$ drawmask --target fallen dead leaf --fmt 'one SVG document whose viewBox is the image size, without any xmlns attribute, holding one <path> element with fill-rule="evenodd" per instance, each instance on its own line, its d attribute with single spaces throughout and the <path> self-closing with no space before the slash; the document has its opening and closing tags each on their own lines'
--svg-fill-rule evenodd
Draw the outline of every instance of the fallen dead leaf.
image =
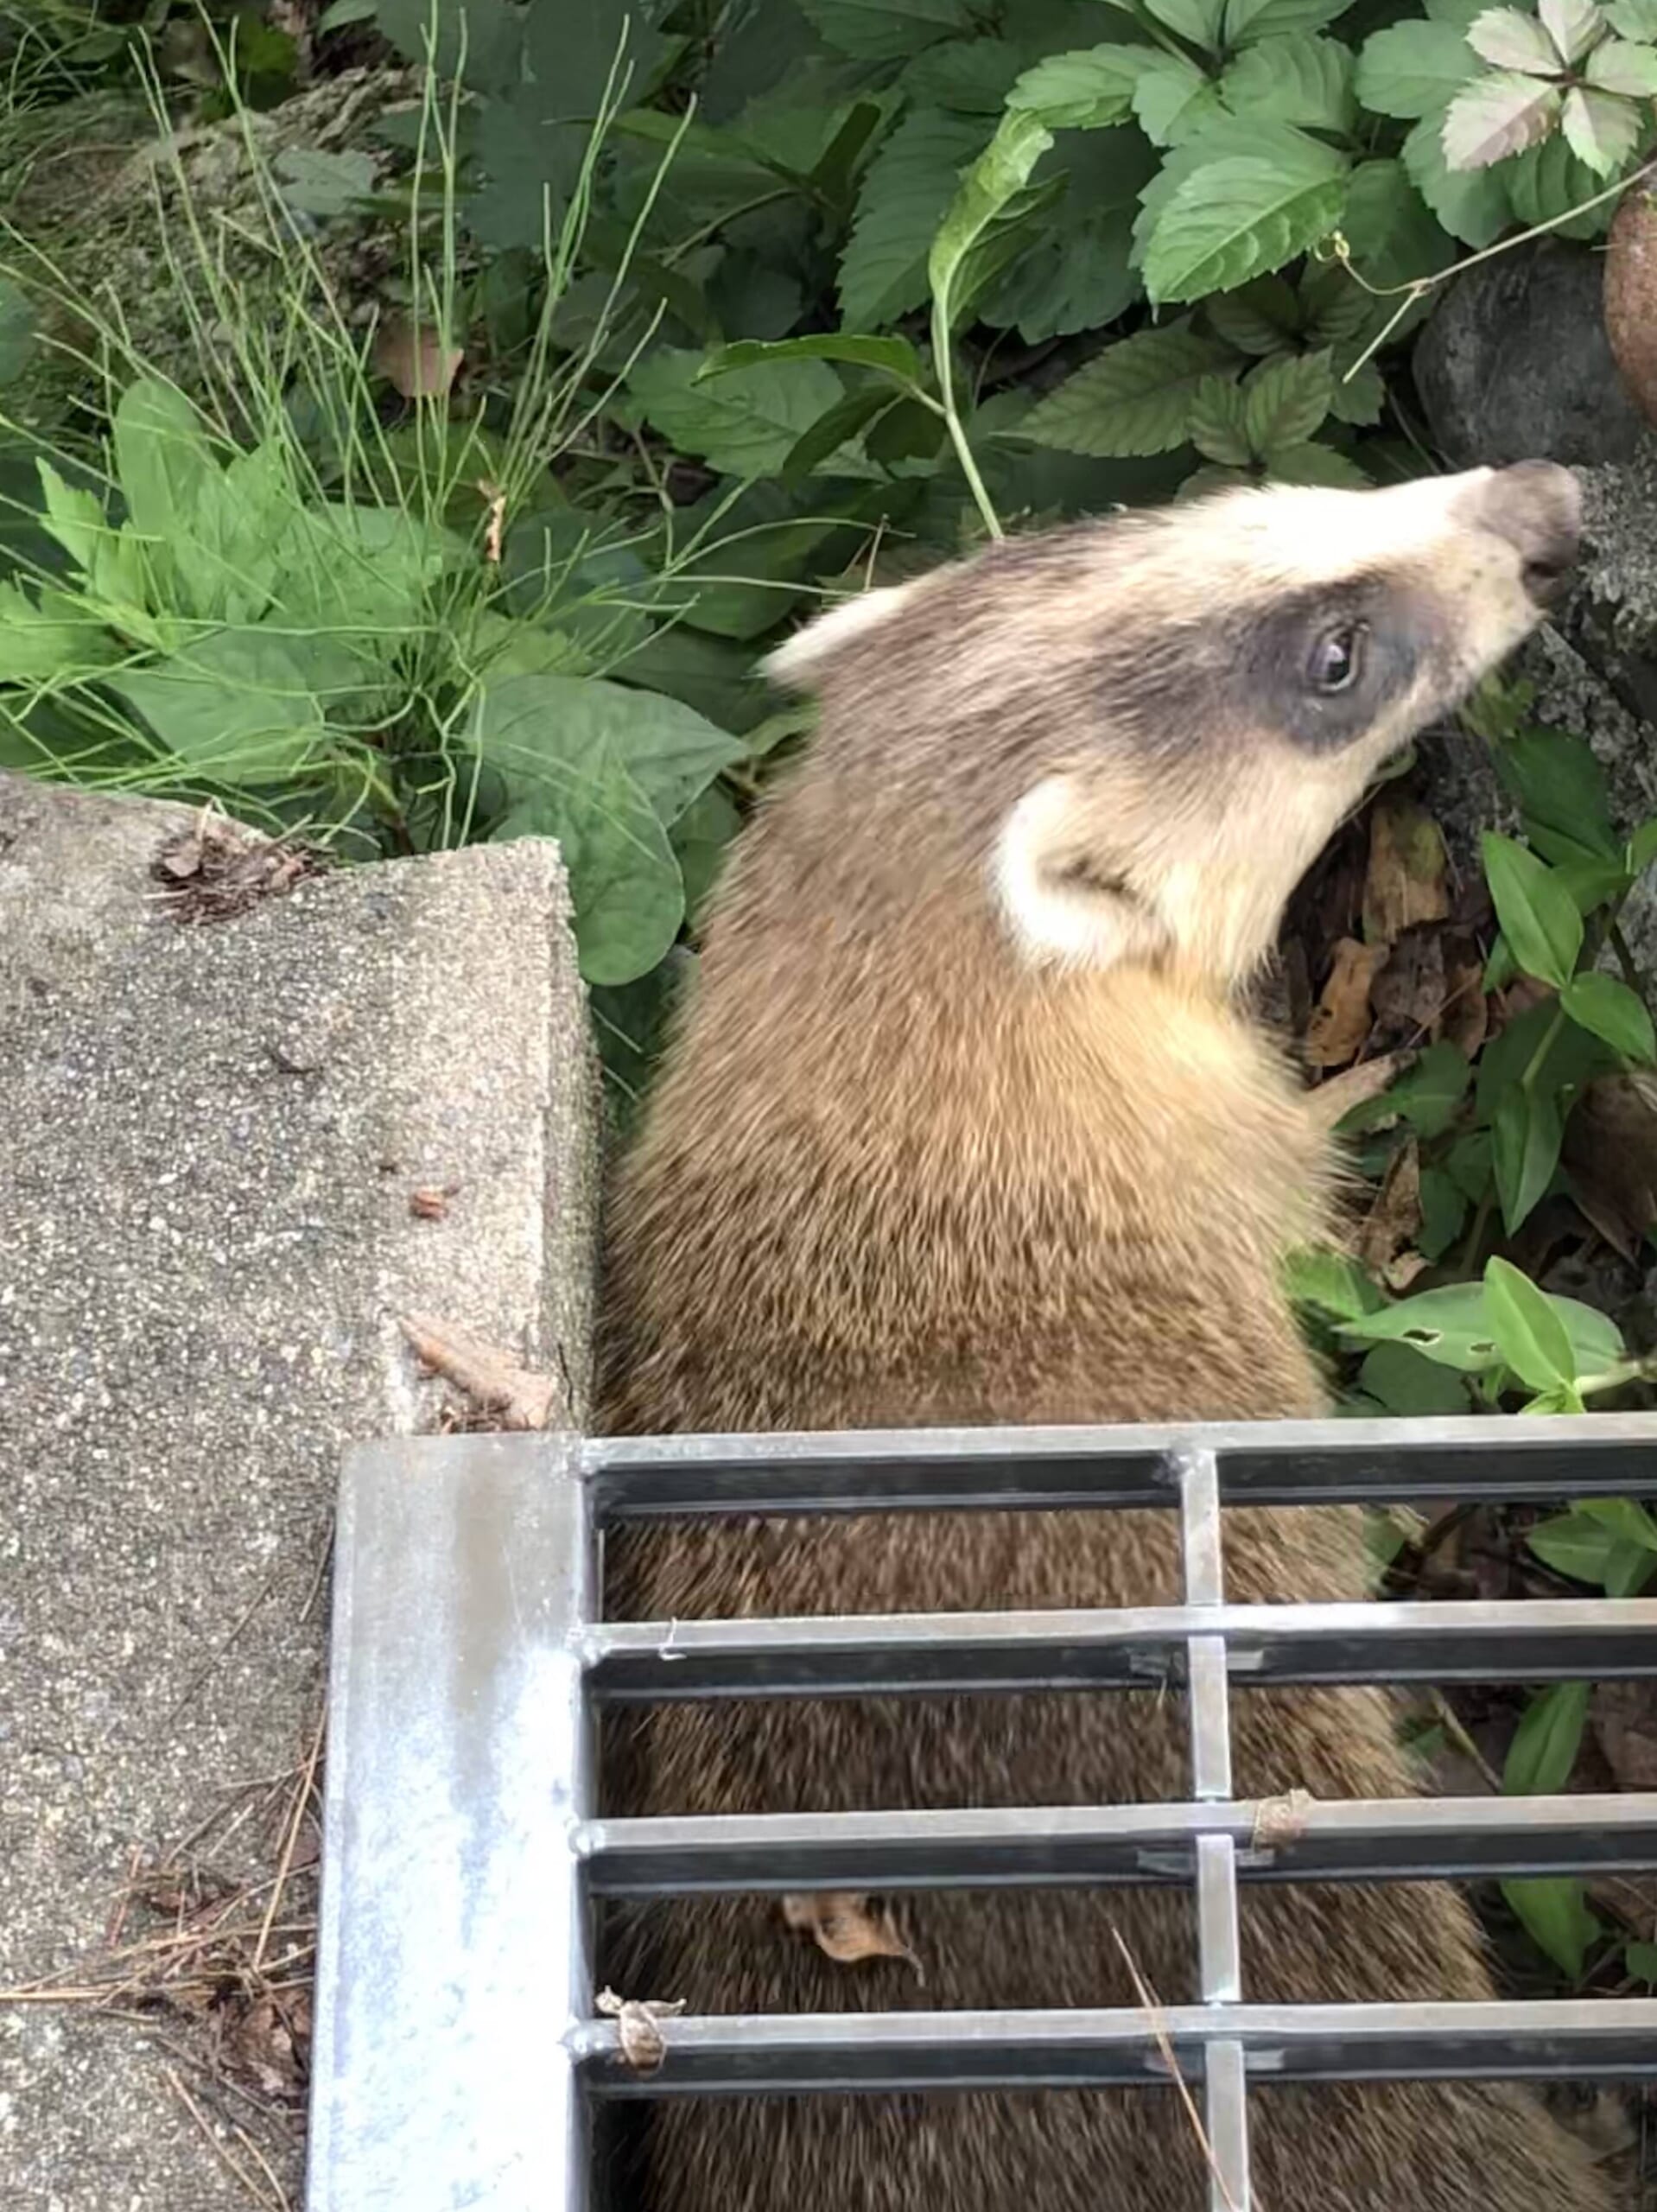
<svg viewBox="0 0 1657 2212">
<path fill-rule="evenodd" d="M 1362 911 L 1365 938 L 1369 943 L 1393 943 L 1408 929 L 1444 919 L 1450 913 L 1447 855 L 1443 835 L 1431 814 L 1418 803 L 1397 792 L 1383 796 L 1373 809 Z"/>
<path fill-rule="evenodd" d="M 595 2007 L 600 2015 L 617 2019 L 621 2056 L 638 2073 L 654 2073 L 665 2057 L 666 2044 L 659 2022 L 682 2015 L 685 2010 L 685 1999 L 669 2001 L 623 1999 L 607 1987 L 598 1994 Z"/>
<path fill-rule="evenodd" d="M 1308 1105 L 1316 1122 L 1329 1130 L 1347 1113 L 1381 1095 L 1413 1062 L 1415 1056 L 1403 1052 L 1379 1055 L 1330 1077 L 1308 1094 Z"/>
<path fill-rule="evenodd" d="M 441 397 L 449 391 L 463 359 L 463 349 L 442 346 L 438 333 L 424 326 L 416 327 L 402 317 L 390 317 L 380 326 L 374 342 L 375 365 L 403 398 Z"/>
<path fill-rule="evenodd" d="M 1440 1035 L 1471 1059 L 1486 1042 L 1489 1024 L 1489 1006 L 1482 988 L 1482 963 L 1472 940 L 1457 935 L 1447 935 L 1443 941 L 1444 1001 Z"/>
<path fill-rule="evenodd" d="M 1657 1223 L 1657 1077 L 1635 1072 L 1603 1077 L 1587 1085 L 1567 1122 L 1563 1156 L 1581 1211 L 1612 1248 L 1630 1262 L 1636 1262 L 1641 1240 Z"/>
<path fill-rule="evenodd" d="M 1342 938 L 1334 948 L 1332 969 L 1308 1025 L 1302 1052 L 1309 1065 L 1317 1068 L 1343 1067 L 1356 1057 L 1371 1029 L 1370 988 L 1374 975 L 1388 954 L 1386 944 L 1366 945 L 1352 938 Z"/>
<path fill-rule="evenodd" d="M 1448 995 L 1441 938 L 1436 928 L 1415 925 L 1400 933 L 1373 981 L 1369 997 L 1375 1026 L 1392 1038 L 1415 1042 L 1437 1037 Z"/>
<path fill-rule="evenodd" d="M 1590 1712 L 1594 1734 L 1621 1789 L 1632 1792 L 1657 1791 L 1657 1688 L 1647 1681 L 1629 1681 L 1600 1683 L 1595 1689 Z"/>
<path fill-rule="evenodd" d="M 791 1929 L 809 1934 L 819 1948 L 835 1963 L 852 1965 L 871 1958 L 892 1957 L 906 1961 L 924 1981 L 924 1976 L 919 1959 L 898 1932 L 889 1906 L 863 1893 L 794 1893 L 783 1896 L 782 1908 L 785 1923 Z"/>
<path fill-rule="evenodd" d="M 1421 1222 L 1419 1162 L 1417 1143 L 1412 1138 L 1394 1153 L 1374 1203 L 1359 1231 L 1355 1249 L 1360 1262 L 1374 1272 L 1385 1272 L 1393 1267 L 1419 1231 Z"/>
</svg>

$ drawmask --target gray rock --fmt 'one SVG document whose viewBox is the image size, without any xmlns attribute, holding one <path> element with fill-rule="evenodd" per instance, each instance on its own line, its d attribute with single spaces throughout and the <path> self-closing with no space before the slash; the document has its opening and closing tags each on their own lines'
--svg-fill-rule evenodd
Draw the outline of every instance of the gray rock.
<svg viewBox="0 0 1657 2212">
<path fill-rule="evenodd" d="M 65 1977 L 101 1939 L 138 1847 L 179 1842 L 238 1785 L 291 1772 L 305 1757 L 320 1713 L 326 1608 L 320 1588 L 341 1453 L 350 1442 L 429 1427 L 440 1394 L 418 1376 L 397 1319 L 421 1312 L 459 1324 L 567 1382 L 566 1420 L 586 1419 L 594 1204 L 594 1084 L 556 849 L 534 840 L 319 878 L 228 921 L 186 929 L 162 918 L 149 865 L 179 811 L 0 780 L 0 1422 L 6 1440 L 0 1503 L 0 1986 Z M 250 2197 L 163 2076 L 168 2059 L 137 2026 L 92 2018 L 86 2005 L 0 2003 L 0 2204 L 6 2212 L 243 2212 Z M 297 2139 L 188 2076 L 224 2151 L 250 2165 L 227 2122 L 245 2124 L 295 2200 Z M 199 1847 L 231 1880 L 268 1880 L 275 1868 L 270 1821 Z M 441 1219 L 416 1217 L 409 1195 L 423 1185 L 453 1190 Z"/>
<path fill-rule="evenodd" d="M 1628 459 L 1641 446 L 1645 427 L 1616 369 L 1603 324 L 1600 257 L 1586 247 L 1547 238 L 1476 266 L 1451 285 L 1416 342 L 1413 365 L 1417 388 L 1434 436 L 1450 460 L 1461 467 L 1546 457 L 1568 465 L 1612 464 Z"/>
</svg>

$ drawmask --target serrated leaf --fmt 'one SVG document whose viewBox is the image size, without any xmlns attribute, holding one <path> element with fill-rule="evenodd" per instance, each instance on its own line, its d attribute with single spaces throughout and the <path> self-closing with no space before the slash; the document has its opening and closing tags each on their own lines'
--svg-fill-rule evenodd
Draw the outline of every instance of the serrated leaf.
<svg viewBox="0 0 1657 2212">
<path fill-rule="evenodd" d="M 1143 0 L 1147 12 L 1190 43 L 1210 50 L 1218 45 L 1225 0 Z"/>
<path fill-rule="evenodd" d="M 1230 359 L 1228 348 L 1181 322 L 1139 333 L 1107 348 L 1033 408 L 1020 427 L 1022 434 L 1041 447 L 1101 457 L 1149 455 L 1171 451 L 1184 442 L 1190 402 L 1200 381 Z"/>
<path fill-rule="evenodd" d="M 1345 12 L 1351 0 L 1228 0 L 1223 23 L 1223 41 L 1227 48 L 1234 51 L 1269 37 L 1311 33 L 1319 30 Z"/>
<path fill-rule="evenodd" d="M 1546 1193 L 1558 1166 L 1563 1135 L 1562 1120 L 1558 1103 L 1551 1092 L 1516 1084 L 1501 1092 L 1493 1120 L 1493 1170 L 1508 1234 L 1514 1235 Z"/>
<path fill-rule="evenodd" d="M 1330 446 L 1313 440 L 1279 446 L 1268 458 L 1268 474 L 1275 482 L 1345 489 L 1364 489 L 1373 481 L 1353 457 Z"/>
<path fill-rule="evenodd" d="M 1143 265 L 1147 294 L 1154 305 L 1194 300 L 1213 291 L 1232 289 L 1254 275 L 1272 271 L 1309 249 L 1338 225 L 1344 198 L 1344 175 L 1316 178 L 1286 175 L 1270 161 L 1242 157 L 1215 162 L 1185 180 L 1164 208 L 1151 235 Z"/>
<path fill-rule="evenodd" d="M 1207 459 L 1225 467 L 1245 468 L 1255 455 L 1245 423 L 1246 404 L 1241 388 L 1235 381 L 1222 376 L 1207 376 L 1200 381 L 1192 397 L 1186 429 L 1187 440 Z"/>
<path fill-rule="evenodd" d="M 1562 1321 L 1547 1298 L 1521 1271 L 1498 1256 L 1492 1256 L 1485 1268 L 1486 1309 L 1504 1363 L 1532 1390 L 1546 1390 L 1575 1383 L 1578 1376 L 1574 1349 Z"/>
<path fill-rule="evenodd" d="M 1527 149 L 1546 136 L 1559 115 L 1562 96 L 1558 86 L 1508 71 L 1496 71 L 1480 77 L 1455 95 L 1445 113 L 1441 138 L 1445 162 L 1451 173 L 1481 168 Z"/>
<path fill-rule="evenodd" d="M 1651 1015 L 1642 1000 L 1625 984 L 1599 971 L 1589 971 L 1572 976 L 1561 994 L 1561 1003 L 1571 1020 L 1607 1042 L 1627 1058 L 1650 1065 L 1657 1059 L 1657 1040 Z"/>
<path fill-rule="evenodd" d="M 911 341 L 899 336 L 879 336 L 845 333 L 820 333 L 775 341 L 740 340 L 714 349 L 708 358 L 697 380 L 702 383 L 734 371 L 778 361 L 807 359 L 836 361 L 879 371 L 910 384 L 919 383 L 923 372 L 920 359 Z"/>
<path fill-rule="evenodd" d="M 1563 63 L 1569 67 L 1578 62 L 1605 32 L 1605 19 L 1595 0 L 1539 0 L 1539 16 Z"/>
<path fill-rule="evenodd" d="M 1438 113 L 1478 69 L 1478 60 L 1457 25 L 1428 21 L 1410 21 L 1375 33 L 1364 44 L 1356 66 L 1355 89 L 1359 102 L 1370 111 L 1408 121 Z"/>
<path fill-rule="evenodd" d="M 1547 77 L 1559 74 L 1559 63 L 1551 39 L 1536 17 L 1509 7 L 1490 8 L 1476 18 L 1466 33 L 1467 43 L 1484 60 L 1495 67 Z"/>
<path fill-rule="evenodd" d="M 1051 55 L 1023 73 L 1006 96 L 1007 108 L 1031 111 L 1051 129 L 1091 129 L 1117 124 L 1132 113 L 1134 88 L 1145 63 L 1158 58 L 1152 49 L 1103 43 L 1093 48 Z"/>
<path fill-rule="evenodd" d="M 1135 261 L 1142 266 L 1152 237 L 1164 211 L 1190 178 L 1222 160 L 1239 157 L 1266 161 L 1286 175 L 1302 176 L 1307 181 L 1341 175 L 1345 158 L 1320 140 L 1294 127 L 1268 119 L 1242 120 L 1222 110 L 1205 118 L 1194 136 L 1168 153 L 1155 175 L 1145 186 L 1133 226 Z"/>
<path fill-rule="evenodd" d="M 1241 352 L 1259 357 L 1277 353 L 1292 346 L 1303 327 L 1302 305 L 1287 281 L 1275 275 L 1260 278 L 1237 290 L 1216 295 L 1203 302 L 1203 313 L 1216 335 Z"/>
<path fill-rule="evenodd" d="M 1562 135 L 1578 157 L 1601 178 L 1618 173 L 1635 151 L 1641 135 L 1641 111 L 1628 99 L 1610 92 L 1574 86 L 1565 96 L 1560 118 Z"/>
<path fill-rule="evenodd" d="M 1657 0 L 1606 0 L 1602 11 L 1611 27 L 1624 38 L 1641 43 L 1657 41 Z"/>
<path fill-rule="evenodd" d="M 1657 96 L 1657 48 L 1611 38 L 1596 48 L 1588 56 L 1584 72 L 1588 84 L 1605 91 L 1638 98 Z"/>
<path fill-rule="evenodd" d="M 919 110 L 904 119 L 872 162 L 860 186 L 851 234 L 841 259 L 838 286 L 843 327 L 859 330 L 888 323 L 924 302 L 928 293 L 927 261 L 933 238 L 955 194 L 961 170 L 981 151 L 991 133 L 984 119 Z"/>
<path fill-rule="evenodd" d="M 1441 223 L 1435 218 L 1400 159 L 1362 162 L 1352 173 L 1342 225 L 1357 268 L 1369 283 L 1382 286 L 1403 285 L 1434 273 L 1451 259 L 1454 248 Z"/>
<path fill-rule="evenodd" d="M 1370 427 L 1381 422 L 1387 391 L 1381 372 L 1373 359 L 1349 374 L 1338 372 L 1333 379 L 1329 411 L 1333 419 L 1352 427 Z"/>
<path fill-rule="evenodd" d="M 1327 37 L 1301 35 L 1271 37 L 1245 49 L 1223 73 L 1220 95 L 1232 112 L 1242 117 L 1263 116 L 1292 124 L 1341 133 L 1349 127 L 1353 114 L 1354 56 L 1349 48 Z"/>
<path fill-rule="evenodd" d="M 1008 40 L 969 35 L 929 48 L 906 65 L 898 84 L 914 106 L 954 109 L 965 113 L 999 117 L 1025 62 L 1025 51 Z"/>
<path fill-rule="evenodd" d="M 900 60 L 972 26 L 971 11 L 965 0 L 797 0 L 802 12 L 818 31 L 827 44 L 841 53 L 861 60 Z"/>
<path fill-rule="evenodd" d="M 1511 1796 L 1556 1795 L 1562 1791 L 1574 1767 L 1585 1728 L 1591 1685 L 1584 1681 L 1559 1682 L 1534 1696 L 1521 1719 L 1503 1764 L 1503 1793 Z"/>
<path fill-rule="evenodd" d="M 1247 435 L 1253 454 L 1270 463 L 1279 450 L 1298 448 L 1310 442 L 1328 415 L 1332 381 L 1330 353 L 1327 350 L 1267 361 L 1248 376 L 1243 386 Z"/>
<path fill-rule="evenodd" d="M 843 395 L 839 380 L 825 360 L 809 359 L 763 359 L 702 382 L 702 356 L 693 349 L 659 348 L 634 368 L 628 386 L 652 426 L 682 451 L 696 454 L 718 471 L 749 480 L 779 473 L 798 439 Z"/>
<path fill-rule="evenodd" d="M 1009 110 L 985 151 L 964 175 L 931 248 L 928 265 L 929 283 L 934 297 L 935 345 L 939 345 L 978 287 L 974 276 L 978 257 L 991 242 L 991 235 L 1027 185 L 1035 165 L 1053 144 L 1052 134 L 1034 113 Z"/>
<path fill-rule="evenodd" d="M 1182 55 L 1152 53 L 1147 55 L 1133 88 L 1133 111 L 1153 144 L 1168 148 L 1184 142 L 1221 105 L 1220 89 L 1196 64 Z"/>
<path fill-rule="evenodd" d="M 1572 973 L 1582 946 L 1583 920 L 1571 898 L 1545 863 L 1514 840 L 1487 831 L 1481 841 L 1485 870 L 1501 930 L 1522 971 L 1562 989 Z"/>
<path fill-rule="evenodd" d="M 1615 211 L 1611 202 L 1585 208 L 1583 204 L 1603 191 L 1602 180 L 1579 159 L 1561 134 L 1556 133 L 1501 167 L 1495 177 L 1505 185 L 1512 217 L 1526 226 L 1546 223 L 1563 238 L 1590 241 L 1604 234 Z"/>
</svg>

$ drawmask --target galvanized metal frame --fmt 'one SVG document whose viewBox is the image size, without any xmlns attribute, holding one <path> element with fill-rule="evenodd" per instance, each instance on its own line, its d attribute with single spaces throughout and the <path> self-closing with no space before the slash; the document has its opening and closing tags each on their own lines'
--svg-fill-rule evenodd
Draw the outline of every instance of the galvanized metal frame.
<svg viewBox="0 0 1657 2212">
<path fill-rule="evenodd" d="M 1227 1504 L 1657 1495 L 1657 1419 L 1595 1418 L 609 1441 L 489 1436 L 387 1444 L 355 1454 L 345 1471 L 339 1529 L 309 2212 L 586 2210 L 589 2104 L 595 2096 L 1149 2083 L 1167 2078 L 1159 2034 L 1204 2098 L 1215 2165 L 1210 2203 L 1248 2208 L 1248 2089 L 1259 2080 L 1504 2075 L 1657 2078 L 1657 2001 L 1262 2006 L 1246 2001 L 1238 1967 L 1238 1884 L 1657 1867 L 1657 1797 L 1399 1802 L 1305 1807 L 1289 1827 L 1231 1793 L 1229 1698 L 1235 1682 L 1520 1680 L 1657 1675 L 1657 1600 L 1248 1606 L 1225 1602 L 1219 1530 Z M 1203 2000 L 1150 2019 L 1134 2010 L 681 2019 L 668 2024 L 661 2069 L 642 2075 L 622 2061 L 615 2024 L 594 2017 L 588 1924 L 594 1898 L 702 1891 L 1115 1882 L 1184 1885 L 1195 1897 Z M 593 1711 L 600 1700 L 1180 1684 L 1191 1717 L 1191 1799 L 1181 1805 L 605 1821 L 594 1803 Z M 610 1521 L 663 1516 L 1133 1505 L 1178 1511 L 1185 1571 L 1183 1604 L 1138 1611 L 633 1624 L 601 1620 L 600 1534 Z"/>
</svg>

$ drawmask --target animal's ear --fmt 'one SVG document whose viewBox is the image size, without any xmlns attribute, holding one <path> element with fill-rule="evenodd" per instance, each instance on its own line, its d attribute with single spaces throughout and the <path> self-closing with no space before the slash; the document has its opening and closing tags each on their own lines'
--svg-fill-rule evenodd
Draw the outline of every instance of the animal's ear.
<svg viewBox="0 0 1657 2212">
<path fill-rule="evenodd" d="M 868 591 L 831 608 L 799 630 L 766 658 L 764 670 L 772 681 L 790 690 L 806 690 L 819 686 L 825 666 L 841 650 L 890 620 L 909 597 L 912 586 L 902 585 Z"/>
<path fill-rule="evenodd" d="M 1122 964 L 1147 964 L 1170 951 L 1173 939 L 1165 920 L 1114 865 L 1096 813 L 1084 804 L 1070 778 L 1050 777 L 1026 793 L 1006 818 L 997 843 L 994 865 L 1000 908 L 1018 947 L 1031 961 L 1103 969 Z"/>
</svg>

